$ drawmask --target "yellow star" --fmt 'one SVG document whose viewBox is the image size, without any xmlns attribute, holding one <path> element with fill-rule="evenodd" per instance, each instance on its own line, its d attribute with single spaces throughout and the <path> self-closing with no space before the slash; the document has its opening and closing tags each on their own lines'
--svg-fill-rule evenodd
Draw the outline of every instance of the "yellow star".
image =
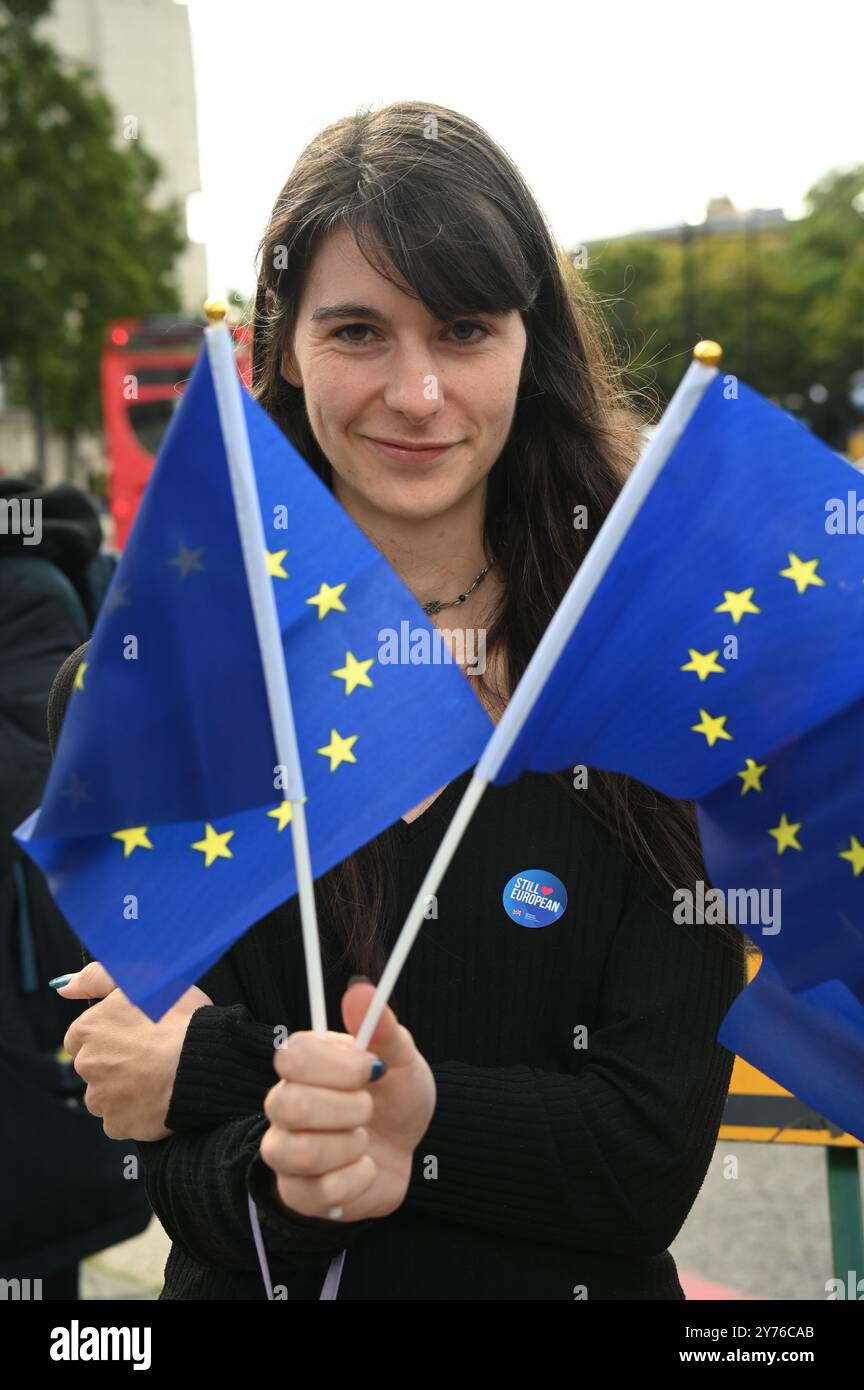
<svg viewBox="0 0 864 1390">
<path fill-rule="evenodd" d="M 752 758 L 745 758 L 745 770 L 736 773 L 743 781 L 741 796 L 745 795 L 750 790 L 762 791 L 761 776 L 766 771 L 767 765 L 758 765 Z"/>
<path fill-rule="evenodd" d="M 730 612 L 736 625 L 745 613 L 758 613 L 762 611 L 751 601 L 755 589 L 751 587 L 739 592 L 724 590 L 724 602 L 715 607 L 714 612 Z"/>
<path fill-rule="evenodd" d="M 279 833 L 293 820 L 293 807 L 294 803 L 288 800 L 284 800 L 275 808 L 268 811 L 267 815 L 277 820 Z M 304 795 L 301 799 L 301 804 L 305 804 L 309 798 Z"/>
<path fill-rule="evenodd" d="M 840 852 L 838 857 L 849 861 L 852 866 L 853 874 L 856 878 L 864 871 L 864 847 L 853 834 L 850 838 L 850 849 Z"/>
<path fill-rule="evenodd" d="M 73 689 L 84 692 L 84 675 L 89 663 L 82 660 L 79 664 L 77 668 L 73 684 Z"/>
<path fill-rule="evenodd" d="M 368 670 L 374 662 L 374 658 L 358 661 L 351 652 L 347 650 L 345 666 L 329 673 L 335 677 L 345 680 L 346 684 L 345 693 L 349 696 L 357 686 L 361 685 L 372 688 L 373 684 L 368 675 Z"/>
<path fill-rule="evenodd" d="M 683 671 L 693 671 L 698 674 L 700 681 L 706 680 L 709 674 L 723 672 L 724 668 L 715 660 L 719 653 L 719 649 L 705 655 L 693 649 L 688 649 L 691 660 L 679 668 Z"/>
<path fill-rule="evenodd" d="M 786 849 L 791 847 L 799 850 L 803 849 L 802 845 L 798 842 L 796 836 L 801 827 L 801 823 L 791 824 L 783 812 L 778 827 L 770 829 L 768 833 L 774 837 L 777 842 L 778 854 L 782 854 Z"/>
<path fill-rule="evenodd" d="M 331 743 L 318 749 L 318 753 L 330 757 L 330 772 L 334 771 L 343 762 L 357 763 L 351 750 L 359 735 L 354 735 L 347 738 L 342 738 L 335 729 L 331 729 Z"/>
<path fill-rule="evenodd" d="M 781 576 L 789 578 L 795 582 L 797 591 L 801 595 L 809 585 L 824 586 L 826 582 L 814 572 L 820 560 L 816 559 L 804 562 L 793 552 L 788 552 L 790 564 L 788 568 L 779 572 Z"/>
<path fill-rule="evenodd" d="M 346 582 L 334 587 L 322 582 L 318 594 L 306 600 L 307 603 L 317 605 L 319 620 L 323 618 L 330 611 L 337 611 L 346 612 L 347 610 L 341 601 L 340 596 L 346 587 Z"/>
<path fill-rule="evenodd" d="M 711 717 L 704 709 L 700 708 L 700 721 L 697 725 L 691 726 L 691 730 L 705 734 L 708 741 L 709 746 L 713 747 L 716 742 L 721 739 L 732 740 L 732 736 L 723 727 L 728 716 Z"/>
<path fill-rule="evenodd" d="M 284 801 L 274 809 L 268 810 L 267 815 L 277 820 L 279 833 L 291 822 L 293 815 L 293 804 L 289 801 Z"/>
<path fill-rule="evenodd" d="M 287 549 L 274 552 L 265 551 L 267 571 L 269 577 L 286 579 L 290 576 L 285 572 L 282 563 L 288 552 Z"/>
<path fill-rule="evenodd" d="M 218 857 L 233 858 L 232 852 L 227 848 L 227 842 L 236 833 L 232 830 L 219 833 L 208 822 L 205 827 L 205 838 L 198 842 L 193 843 L 190 847 L 205 853 L 205 867 L 209 868 Z"/>
<path fill-rule="evenodd" d="M 124 858 L 128 858 L 135 848 L 140 847 L 150 849 L 154 848 L 147 835 L 148 827 L 141 826 L 113 832 L 111 837 L 117 839 L 124 844 Z"/>
</svg>

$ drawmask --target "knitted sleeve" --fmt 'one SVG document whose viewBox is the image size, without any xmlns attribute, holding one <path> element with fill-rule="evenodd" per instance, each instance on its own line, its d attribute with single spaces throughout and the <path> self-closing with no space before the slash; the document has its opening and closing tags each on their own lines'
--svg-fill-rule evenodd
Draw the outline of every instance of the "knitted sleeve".
<svg viewBox="0 0 864 1390">
<path fill-rule="evenodd" d="M 652 1255 L 664 1251 L 678 1233 L 702 1185 L 718 1133 L 734 1056 L 715 1041 L 720 1022 L 745 983 L 743 939 L 731 928 L 673 923 L 669 889 L 662 909 L 640 894 L 623 913 L 610 947 L 596 1018 L 573 1018 L 574 1028 L 589 1022 L 584 1049 L 575 1050 L 556 1071 L 521 1065 L 484 1067 L 450 1059 L 432 1065 L 438 1101 L 428 1130 L 416 1149 L 406 1204 L 419 1212 L 505 1236 L 547 1241 L 587 1251 Z"/>
<path fill-rule="evenodd" d="M 262 1235 L 274 1280 L 280 1271 L 293 1271 L 316 1267 L 349 1246 L 373 1223 L 374 1218 L 351 1222 L 308 1217 L 283 1211 L 275 1201 L 275 1175 L 259 1156 L 259 1145 L 269 1122 L 262 1112 L 208 1128 L 175 1134 L 158 1142 L 138 1142 L 147 1198 L 171 1240 L 193 1260 L 205 1266 L 216 1266 L 232 1271 L 254 1271 L 259 1268 L 247 1203 L 250 1194 L 257 1204 Z"/>
<path fill-rule="evenodd" d="M 229 950 L 196 983 L 214 1002 L 195 1011 L 188 1021 L 164 1125 L 173 1132 L 217 1125 L 223 1121 L 262 1112 L 265 1095 L 280 1080 L 274 1068 L 275 1026 L 252 1018 L 233 958 L 233 950 Z"/>
<path fill-rule="evenodd" d="M 356 1222 L 342 1222 L 285 1212 L 276 1200 L 274 1171 L 260 1158 L 259 1145 L 269 1123 L 262 1109 L 266 1094 L 279 1080 L 273 1064 L 275 1040 L 273 1025 L 254 1020 L 245 1004 L 220 1002 L 244 998 L 241 984 L 229 951 L 197 983 L 215 1001 L 190 1015 L 165 1124 L 174 1133 L 160 1142 L 138 1143 L 148 1199 L 172 1241 L 197 1263 L 234 1270 L 257 1270 L 258 1264 L 248 1209 L 249 1195 L 255 1201 L 270 1267 L 276 1280 L 280 1268 L 287 1273 L 314 1267 L 345 1249 L 372 1224 L 372 1218 Z"/>
<path fill-rule="evenodd" d="M 272 1025 L 254 1021 L 245 1005 L 218 1006 L 214 1004 L 197 1009 L 190 1017 L 183 1043 L 165 1123 L 168 1129 L 175 1132 L 210 1126 L 261 1111 L 266 1094 L 280 1080 L 274 1068 L 275 1034 Z"/>
</svg>

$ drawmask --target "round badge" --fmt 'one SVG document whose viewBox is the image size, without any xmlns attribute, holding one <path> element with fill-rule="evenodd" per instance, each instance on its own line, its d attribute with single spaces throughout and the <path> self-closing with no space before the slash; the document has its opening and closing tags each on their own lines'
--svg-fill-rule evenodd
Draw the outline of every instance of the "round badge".
<svg viewBox="0 0 864 1390">
<path fill-rule="evenodd" d="M 545 870 L 525 869 L 508 881 L 503 894 L 503 905 L 509 917 L 518 924 L 531 928 L 544 926 L 559 919 L 567 908 L 567 891 L 559 878 Z"/>
</svg>

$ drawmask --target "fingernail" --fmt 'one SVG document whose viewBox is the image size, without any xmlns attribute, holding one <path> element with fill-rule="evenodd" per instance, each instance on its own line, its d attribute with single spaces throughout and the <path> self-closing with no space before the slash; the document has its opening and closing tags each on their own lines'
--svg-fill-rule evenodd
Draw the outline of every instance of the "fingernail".
<svg viewBox="0 0 864 1390">
<path fill-rule="evenodd" d="M 357 974 L 349 978 L 347 987 L 349 987 L 356 982 L 367 982 L 372 983 L 371 978 L 365 975 Z"/>
<path fill-rule="evenodd" d="M 376 1059 L 372 1065 L 370 1075 L 370 1082 L 376 1081 L 382 1077 L 387 1070 L 387 1063 L 380 1059 Z"/>
<path fill-rule="evenodd" d="M 56 989 L 64 986 L 69 983 L 74 972 L 59 976 L 49 981 L 49 986 Z"/>
</svg>

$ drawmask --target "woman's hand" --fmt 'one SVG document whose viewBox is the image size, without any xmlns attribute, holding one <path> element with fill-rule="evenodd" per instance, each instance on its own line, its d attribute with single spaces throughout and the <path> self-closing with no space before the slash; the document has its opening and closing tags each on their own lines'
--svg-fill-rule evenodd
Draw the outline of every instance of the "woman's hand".
<svg viewBox="0 0 864 1390">
<path fill-rule="evenodd" d="M 156 1024 L 128 1000 L 99 962 L 93 961 L 56 992 L 68 999 L 98 998 L 101 1002 L 85 1010 L 68 1029 L 63 1045 L 72 1058 L 75 1071 L 87 1082 L 84 1100 L 88 1112 L 103 1119 L 103 1130 L 109 1138 L 157 1141 L 172 1134 L 164 1125 L 189 1018 L 200 1007 L 213 1004 L 210 997 L 193 985 Z"/>
<path fill-rule="evenodd" d="M 310 1031 L 295 1033 L 274 1053 L 274 1066 L 281 1079 L 265 1097 L 264 1111 L 271 1123 L 260 1144 L 261 1159 L 274 1170 L 276 1200 L 289 1210 L 306 1216 L 350 1221 L 388 1215 L 402 1204 L 409 1184 L 413 1152 L 429 1126 L 437 1099 L 433 1075 L 410 1034 L 386 1006 L 370 1041 L 371 1051 L 355 1050 L 352 1045 L 375 990 L 371 983 L 357 982 L 342 997 L 342 1015 L 349 1033 L 328 1032 L 323 1038 Z M 386 1062 L 387 1070 L 381 1079 L 370 1083 L 370 1069 L 376 1055 Z"/>
</svg>

